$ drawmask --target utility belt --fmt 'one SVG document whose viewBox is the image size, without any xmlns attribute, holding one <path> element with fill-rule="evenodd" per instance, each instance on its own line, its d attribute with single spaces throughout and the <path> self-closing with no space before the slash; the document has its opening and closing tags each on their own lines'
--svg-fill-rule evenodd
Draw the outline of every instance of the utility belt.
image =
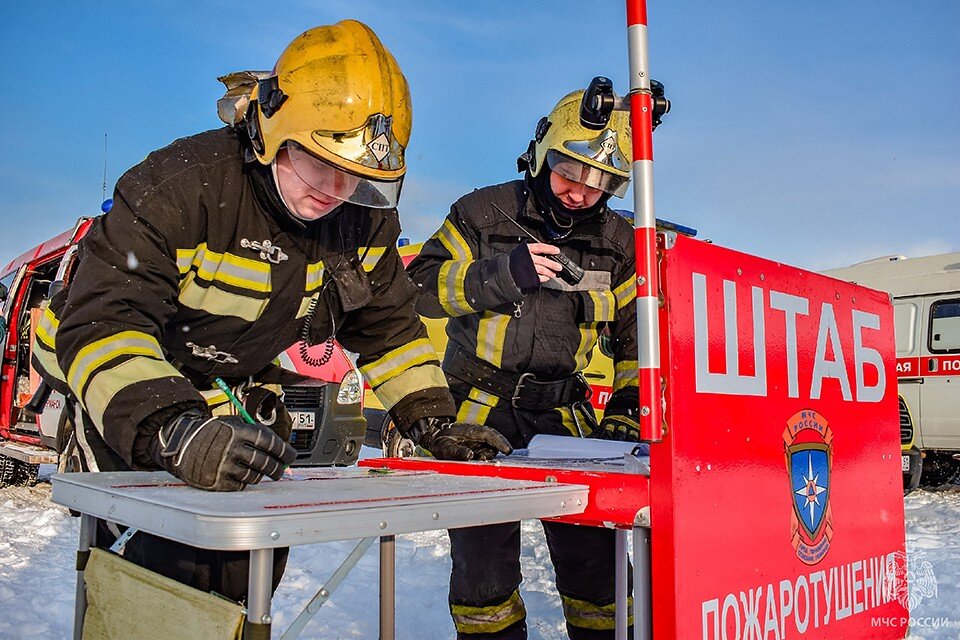
<svg viewBox="0 0 960 640">
<path fill-rule="evenodd" d="M 443 363 L 443 370 L 450 376 L 469 385 L 508 401 L 515 408 L 526 410 L 545 410 L 582 403 L 589 399 L 591 391 L 586 379 L 579 373 L 557 380 L 538 380 L 533 373 L 516 374 L 504 371 L 458 347 L 447 350 Z"/>
</svg>

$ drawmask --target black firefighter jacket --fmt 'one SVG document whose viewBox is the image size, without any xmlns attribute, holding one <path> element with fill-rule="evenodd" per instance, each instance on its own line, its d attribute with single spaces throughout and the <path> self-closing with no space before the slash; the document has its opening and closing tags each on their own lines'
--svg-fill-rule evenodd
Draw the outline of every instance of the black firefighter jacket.
<svg viewBox="0 0 960 640">
<path fill-rule="evenodd" d="M 151 424 L 148 419 L 173 407 L 206 406 L 200 392 L 215 377 L 238 381 L 271 369 L 273 360 L 306 332 L 314 344 L 332 336 L 359 355 L 358 367 L 396 422 L 403 427 L 422 417 L 456 413 L 433 348 L 412 303 L 417 290 L 405 273 L 395 246 L 400 229 L 397 211 L 362 208 L 348 204 L 319 221 L 300 226 L 284 213 L 268 168 L 244 160 L 244 142 L 234 130 L 225 128 L 182 139 L 154 153 L 123 175 L 117 185 L 112 211 L 98 219 L 79 246 L 79 262 L 66 290 L 54 298 L 40 323 L 33 362 L 48 380 L 66 382 L 109 446 L 134 467 L 134 443 Z"/>
<path fill-rule="evenodd" d="M 477 190 L 456 201 L 440 229 L 426 242 L 417 258 L 408 265 L 408 272 L 420 290 L 417 311 L 428 317 L 449 317 L 447 354 L 458 346 L 494 366 L 513 374 L 532 373 L 539 379 L 556 380 L 586 369 L 604 324 L 611 328 L 614 369 L 613 391 L 604 415 L 621 415 L 636 423 L 638 400 L 638 363 L 636 330 L 634 230 L 628 222 L 605 206 L 593 219 L 575 225 L 571 234 L 560 241 L 547 241 L 543 217 L 521 179 Z M 519 290 L 509 270 L 509 253 L 519 244 L 529 241 L 505 215 L 518 222 L 536 238 L 555 245 L 587 271 L 582 281 L 573 287 L 556 279 L 529 290 Z"/>
</svg>

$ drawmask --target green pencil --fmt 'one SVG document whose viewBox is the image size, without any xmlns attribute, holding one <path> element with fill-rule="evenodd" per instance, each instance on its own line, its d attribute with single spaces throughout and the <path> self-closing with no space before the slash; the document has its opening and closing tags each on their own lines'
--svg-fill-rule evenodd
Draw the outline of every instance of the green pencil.
<svg viewBox="0 0 960 640">
<path fill-rule="evenodd" d="M 255 420 L 250 415 L 239 400 L 234 394 L 229 387 L 221 378 L 217 377 L 214 381 L 217 386 L 224 392 L 230 401 L 236 408 L 240 416 L 249 424 L 255 424 Z"/>
</svg>

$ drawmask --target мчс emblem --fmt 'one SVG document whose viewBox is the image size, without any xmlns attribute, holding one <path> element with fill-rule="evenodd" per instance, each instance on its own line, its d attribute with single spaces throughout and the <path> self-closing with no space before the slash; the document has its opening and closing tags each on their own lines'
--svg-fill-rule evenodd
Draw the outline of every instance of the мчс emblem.
<svg viewBox="0 0 960 640">
<path fill-rule="evenodd" d="M 833 526 L 831 504 L 832 432 L 825 418 L 813 410 L 802 410 L 791 417 L 783 434 L 788 475 L 790 483 L 792 506 L 791 541 L 799 559 L 807 565 L 818 564 L 828 552 L 833 534 Z"/>
</svg>

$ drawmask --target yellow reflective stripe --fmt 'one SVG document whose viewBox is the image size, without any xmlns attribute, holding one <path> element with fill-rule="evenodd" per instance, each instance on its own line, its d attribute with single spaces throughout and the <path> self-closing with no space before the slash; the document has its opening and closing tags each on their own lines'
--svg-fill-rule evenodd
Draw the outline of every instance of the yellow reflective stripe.
<svg viewBox="0 0 960 640">
<path fill-rule="evenodd" d="M 457 420 L 461 422 L 484 425 L 489 416 L 491 409 L 497 406 L 500 399 L 496 396 L 475 388 L 471 388 L 467 400 L 463 402 L 459 408 L 457 415 Z"/>
<path fill-rule="evenodd" d="M 55 351 L 55 338 L 57 330 L 59 326 L 59 321 L 49 307 L 49 303 L 44 303 L 44 310 L 37 328 L 36 335 L 37 339 L 50 349 Z"/>
<path fill-rule="evenodd" d="M 579 327 L 581 338 L 574 357 L 576 370 L 580 371 L 586 368 L 589 363 L 589 358 L 598 339 L 598 322 L 582 323 Z"/>
<path fill-rule="evenodd" d="M 470 262 L 460 262 L 446 261 L 441 265 L 438 275 L 438 298 L 443 309 L 451 318 L 472 313 L 476 310 L 467 302 L 465 288 L 465 280 Z"/>
<path fill-rule="evenodd" d="M 452 256 L 453 261 L 460 262 L 471 260 L 473 256 L 469 246 L 460 232 L 448 217 L 438 231 L 433 237 L 437 238 Z"/>
<path fill-rule="evenodd" d="M 612 391 L 615 392 L 629 386 L 638 386 L 638 376 L 639 362 L 636 360 L 618 362 L 615 366 L 615 371 Z"/>
<path fill-rule="evenodd" d="M 270 300 L 249 297 L 225 291 L 213 286 L 202 286 L 195 282 L 193 273 L 189 273 L 181 283 L 181 289 L 178 299 L 183 305 L 189 308 L 208 312 L 215 315 L 237 317 L 252 322 L 258 319 Z"/>
<path fill-rule="evenodd" d="M 45 344 L 39 340 L 35 342 L 33 353 L 46 373 L 61 381 L 66 382 L 65 377 L 60 367 L 55 354 L 53 350 L 47 348 Z"/>
<path fill-rule="evenodd" d="M 270 264 L 237 256 L 227 253 L 222 254 L 206 251 L 203 255 L 197 271 L 198 275 L 209 281 L 218 281 L 238 287 L 260 292 L 269 292 L 271 288 L 271 275 Z"/>
<path fill-rule="evenodd" d="M 636 295 L 636 286 L 633 278 L 628 278 L 628 279 L 615 288 L 613 292 L 614 296 L 615 296 L 618 310 L 623 308 L 629 303 L 635 299 Z"/>
<path fill-rule="evenodd" d="M 228 402 L 229 400 L 225 393 L 218 389 L 211 389 L 209 390 L 203 390 L 199 392 L 209 407 L 213 407 Z"/>
<path fill-rule="evenodd" d="M 152 358 L 139 356 L 126 361 L 112 368 L 98 372 L 92 379 L 85 395 L 83 404 L 94 423 L 102 432 L 103 424 L 103 416 L 110 402 L 116 394 L 125 388 L 135 383 L 167 377 L 181 377 L 180 373 L 171 365 L 165 361 Z"/>
<path fill-rule="evenodd" d="M 486 311 L 482 316 L 478 324 L 477 341 L 477 356 L 482 359 L 497 367 L 501 366 L 503 351 L 504 341 L 508 324 L 513 316 Z"/>
<path fill-rule="evenodd" d="M 568 624 L 580 628 L 596 630 L 611 630 L 615 628 L 616 618 L 616 608 L 614 603 L 601 606 L 560 594 L 565 618 Z M 633 624 L 632 605 L 633 599 L 631 595 L 628 599 L 628 626 Z"/>
<path fill-rule="evenodd" d="M 314 293 L 314 295 L 306 297 L 302 299 L 301 303 L 296 315 L 296 318 L 301 318 L 307 315 L 311 301 L 319 295 Z"/>
<path fill-rule="evenodd" d="M 197 254 L 201 249 L 205 249 L 206 245 L 202 244 L 197 247 L 192 249 L 176 249 L 176 262 L 181 276 L 186 274 L 190 269 Z"/>
<path fill-rule="evenodd" d="M 595 321 L 604 322 L 612 321 L 615 316 L 616 301 L 613 293 L 609 291 L 600 291 L 590 290 L 588 293 L 591 299 L 593 308 L 593 318 Z"/>
<path fill-rule="evenodd" d="M 406 396 L 417 391 L 435 388 L 447 388 L 446 379 L 440 367 L 435 364 L 425 364 L 413 367 L 386 381 L 372 390 L 385 409 L 389 410 L 398 402 Z"/>
<path fill-rule="evenodd" d="M 305 289 L 307 293 L 313 292 L 322 285 L 324 272 L 324 263 L 320 260 L 319 262 L 308 264 L 306 268 L 306 284 Z"/>
<path fill-rule="evenodd" d="M 387 380 L 412 367 L 432 361 L 437 362 L 437 355 L 431 342 L 426 338 L 420 338 L 391 351 L 376 361 L 360 368 L 361 372 L 367 380 L 371 387 L 377 387 Z"/>
<path fill-rule="evenodd" d="M 205 244 L 201 244 L 196 249 L 188 250 L 177 249 L 177 262 L 181 275 L 185 275 L 191 266 L 196 267 L 196 273 L 205 280 L 212 282 L 217 281 L 237 287 L 263 293 L 271 291 L 271 269 L 269 263 L 259 261 L 227 253 L 220 253 L 209 250 Z M 189 255 L 190 263 L 186 262 Z"/>
<path fill-rule="evenodd" d="M 368 272 L 372 271 L 386 251 L 387 247 L 372 247 L 362 247 L 358 248 L 358 257 L 362 256 L 363 258 L 361 264 L 364 271 Z M 364 256 L 364 251 L 367 254 Z"/>
<path fill-rule="evenodd" d="M 450 608 L 457 632 L 462 633 L 496 633 L 525 618 L 526 614 L 525 607 L 519 591 L 515 590 L 506 601 L 500 604 L 481 607 L 477 607 L 465 605 L 451 604 Z"/>
<path fill-rule="evenodd" d="M 162 360 L 163 356 L 159 344 L 155 338 L 146 333 L 135 331 L 124 331 L 90 343 L 82 348 L 75 357 L 69 369 L 68 376 L 69 385 L 74 392 L 80 395 L 87 380 L 94 370 L 113 359 L 127 355 L 141 355 L 150 356 Z"/>
</svg>

